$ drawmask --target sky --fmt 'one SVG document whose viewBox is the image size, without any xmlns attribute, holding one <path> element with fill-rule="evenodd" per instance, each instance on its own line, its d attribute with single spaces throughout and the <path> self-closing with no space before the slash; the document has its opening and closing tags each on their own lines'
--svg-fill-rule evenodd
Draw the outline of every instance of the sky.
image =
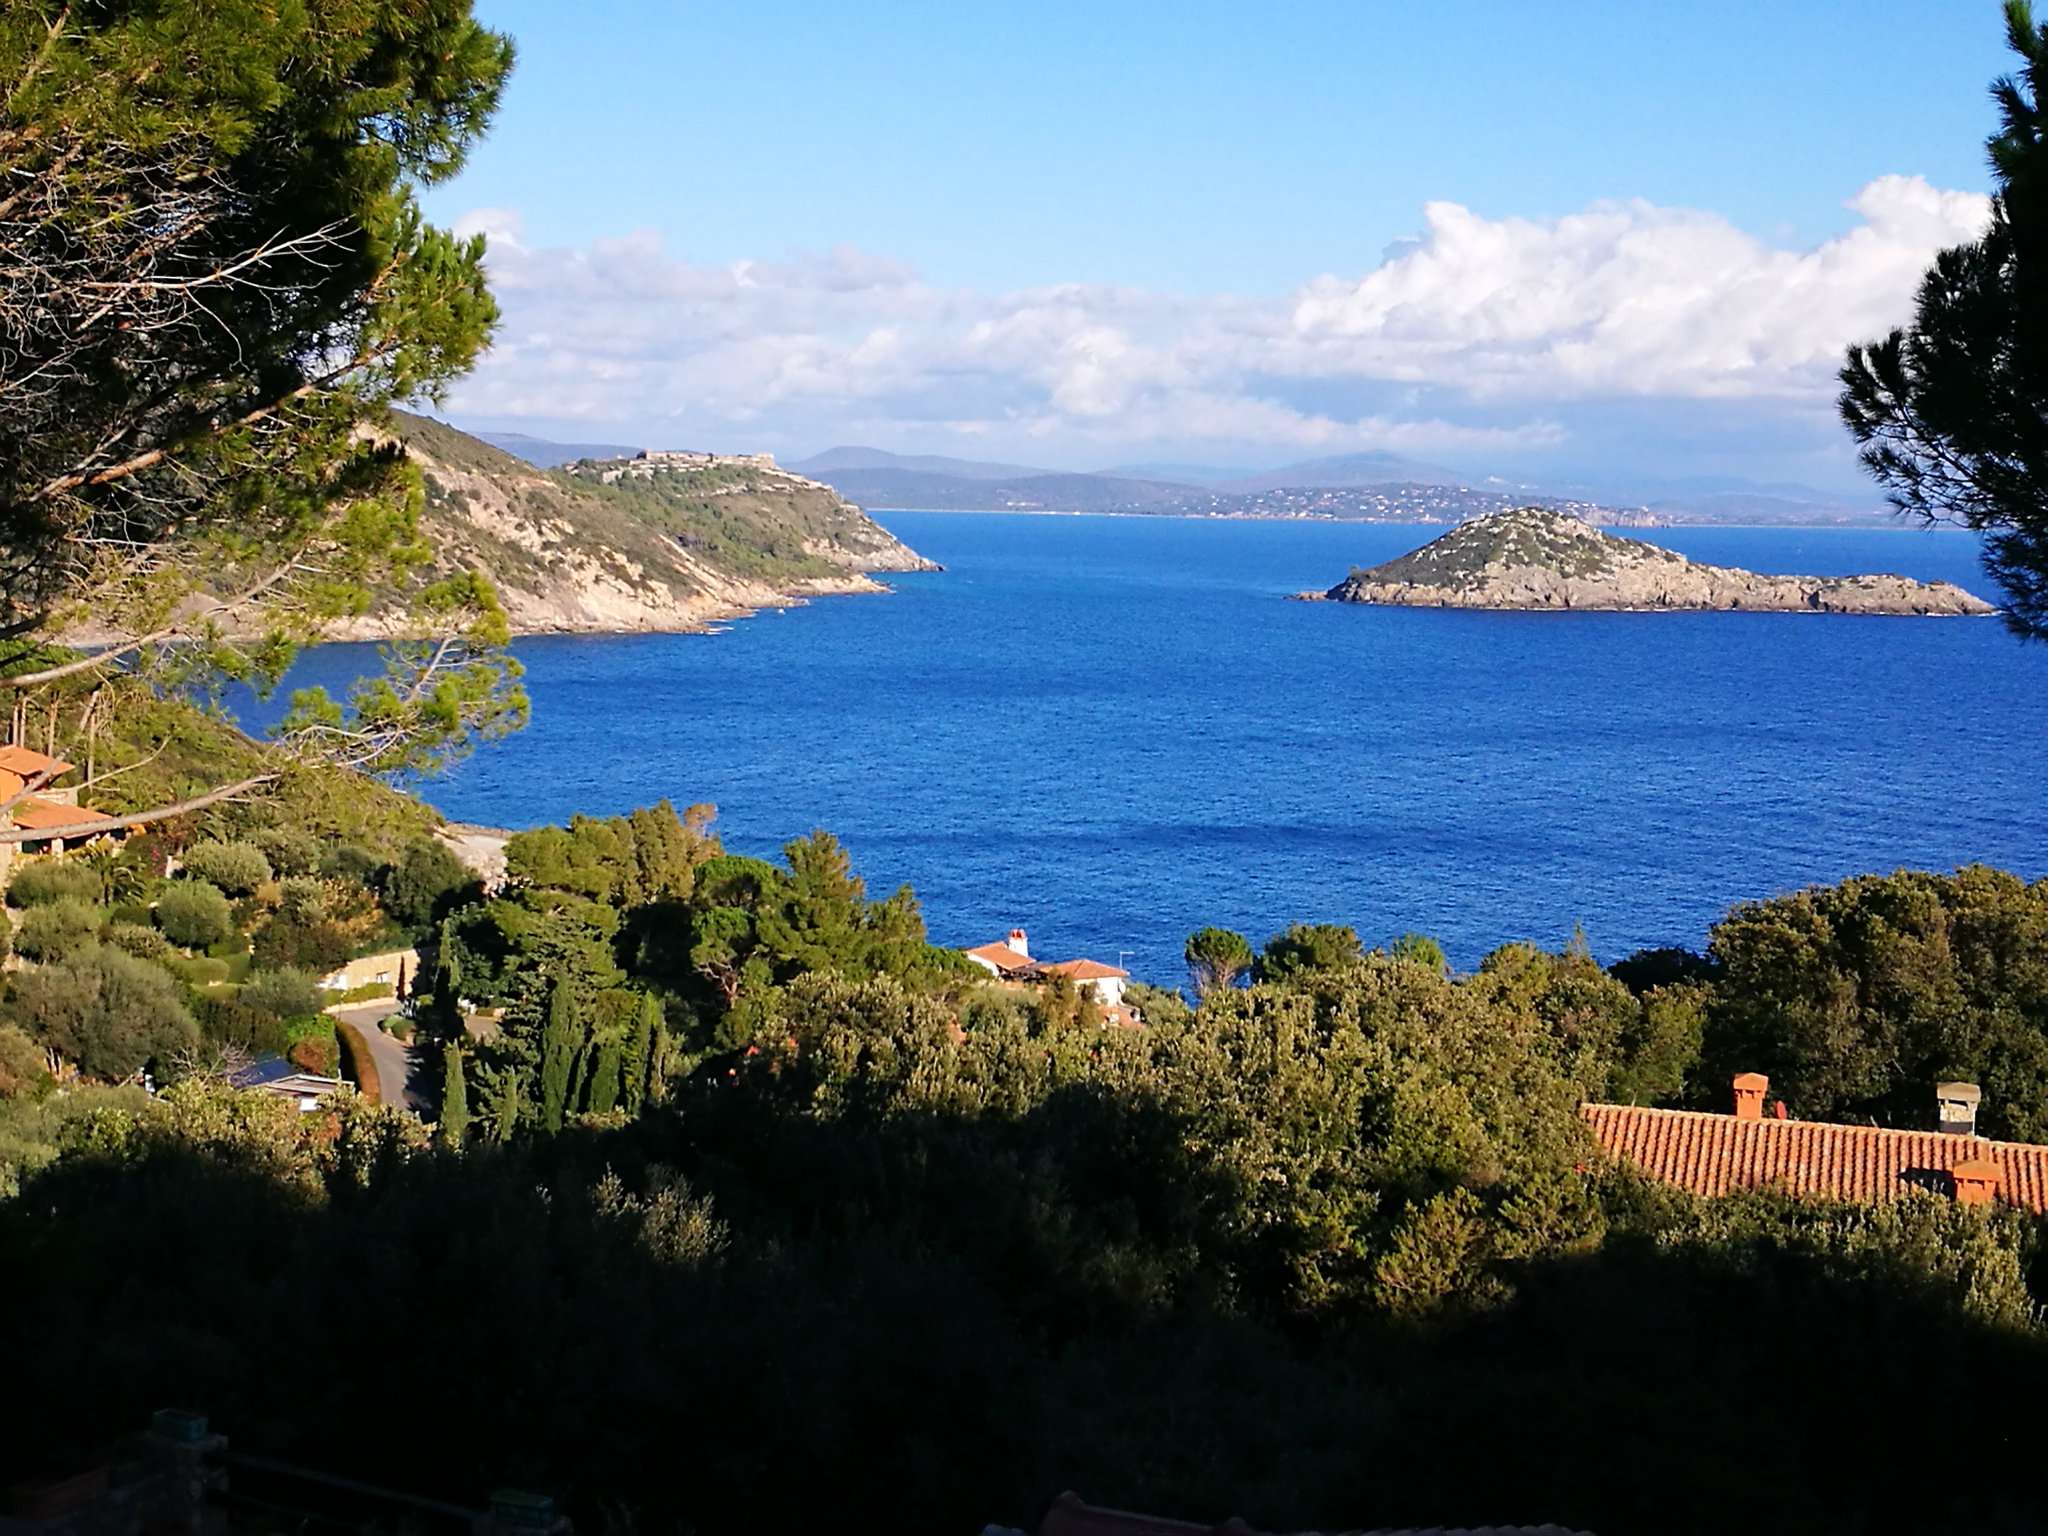
<svg viewBox="0 0 2048 1536">
<path fill-rule="evenodd" d="M 1260 467 L 1362 449 L 1559 484 L 1743 476 L 1849 490 L 1861 485 L 1832 401 L 1842 347 L 1907 319 L 1916 278 L 1939 247 L 1972 237 L 1985 218 L 1987 86 L 2008 62 L 1993 0 L 1717 0 L 1713 7 L 1561 0 L 1527 3 L 1070 4 L 697 4 L 477 0 L 478 15 L 517 39 L 520 61 L 491 134 L 459 177 L 425 195 L 436 220 L 487 236 L 504 319 L 494 351 L 446 404 L 459 424 L 567 439 L 802 455 L 842 443 L 1077 468 L 1164 461 Z"/>
</svg>

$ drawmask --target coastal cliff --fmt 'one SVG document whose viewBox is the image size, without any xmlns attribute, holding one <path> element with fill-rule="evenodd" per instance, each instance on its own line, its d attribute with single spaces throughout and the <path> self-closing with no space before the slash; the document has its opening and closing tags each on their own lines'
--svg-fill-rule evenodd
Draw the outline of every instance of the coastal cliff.
<svg viewBox="0 0 2048 1536">
<path fill-rule="evenodd" d="M 1936 616 L 1991 615 L 1994 607 L 1950 582 L 1923 582 L 1886 573 L 1837 577 L 1773 575 L 1693 562 L 1672 550 L 1603 532 L 1571 516 L 1532 506 L 1478 518 L 1395 560 L 1353 574 L 1328 591 L 1299 594 L 1305 600 L 1502 610 L 1743 611 Z"/>
<path fill-rule="evenodd" d="M 427 480 L 423 525 L 443 566 L 481 571 L 494 581 L 515 633 L 687 632 L 721 620 L 819 595 L 884 591 L 873 574 L 937 569 L 828 487 L 778 468 L 763 456 L 657 455 L 648 460 L 582 461 L 563 470 L 543 470 L 438 421 L 400 414 L 398 428 Z M 387 629 L 374 612 L 354 628 L 359 637 L 378 637 Z"/>
</svg>

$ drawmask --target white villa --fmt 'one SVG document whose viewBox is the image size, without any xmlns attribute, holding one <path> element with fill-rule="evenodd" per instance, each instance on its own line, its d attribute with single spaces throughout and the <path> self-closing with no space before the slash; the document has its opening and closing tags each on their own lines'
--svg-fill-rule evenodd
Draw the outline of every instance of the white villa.
<svg viewBox="0 0 2048 1536">
<path fill-rule="evenodd" d="M 966 957 L 1000 981 L 1022 984 L 1040 982 L 1059 975 L 1072 981 L 1104 1008 L 1107 1023 L 1123 1027 L 1140 1027 L 1141 1016 L 1123 1000 L 1130 973 L 1122 969 L 1087 958 L 1048 963 L 1032 958 L 1027 931 L 1017 926 L 1002 940 L 963 950 Z"/>
</svg>

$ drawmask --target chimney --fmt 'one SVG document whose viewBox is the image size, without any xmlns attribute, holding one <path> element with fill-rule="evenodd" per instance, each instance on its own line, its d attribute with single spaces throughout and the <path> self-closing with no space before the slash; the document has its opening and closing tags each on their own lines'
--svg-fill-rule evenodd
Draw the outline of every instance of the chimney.
<svg viewBox="0 0 2048 1536">
<path fill-rule="evenodd" d="M 1966 1136 L 1975 1136 L 1977 1112 L 1982 1095 L 1979 1085 L 1967 1082 L 1946 1082 L 1936 1085 L 1937 1115 L 1937 1129 L 1943 1133 Z"/>
<path fill-rule="evenodd" d="M 1028 935 L 1022 927 L 1012 928 L 1007 937 L 1007 947 L 1028 958 L 1030 954 L 1028 943 Z"/>
<path fill-rule="evenodd" d="M 1997 1194 L 2002 1178 L 2002 1171 L 1997 1164 L 1987 1159 L 1971 1159 L 1956 1165 L 1950 1170 L 1955 1201 L 1961 1205 L 1989 1205 Z"/>
<path fill-rule="evenodd" d="M 1761 1120 L 1764 1097 L 1769 1087 L 1769 1079 L 1761 1073 L 1747 1072 L 1735 1077 L 1732 1082 L 1734 1104 L 1733 1109 L 1734 1117 L 1739 1120 Z"/>
</svg>

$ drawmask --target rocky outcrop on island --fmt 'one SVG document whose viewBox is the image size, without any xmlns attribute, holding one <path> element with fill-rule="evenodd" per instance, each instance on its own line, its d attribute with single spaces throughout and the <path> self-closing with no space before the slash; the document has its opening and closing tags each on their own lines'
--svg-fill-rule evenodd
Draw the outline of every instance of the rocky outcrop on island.
<svg viewBox="0 0 2048 1536">
<path fill-rule="evenodd" d="M 1884 615 L 1960 616 L 1992 614 L 1994 607 L 1950 582 L 1924 582 L 1889 574 L 1830 577 L 1761 574 L 1737 568 L 1696 563 L 1671 550 L 1606 533 L 1566 514 L 1526 506 L 1476 519 L 1393 561 L 1354 573 L 1327 592 L 1300 594 L 1304 599 L 1391 605 L 1537 611 L 1748 611 Z"/>
</svg>

